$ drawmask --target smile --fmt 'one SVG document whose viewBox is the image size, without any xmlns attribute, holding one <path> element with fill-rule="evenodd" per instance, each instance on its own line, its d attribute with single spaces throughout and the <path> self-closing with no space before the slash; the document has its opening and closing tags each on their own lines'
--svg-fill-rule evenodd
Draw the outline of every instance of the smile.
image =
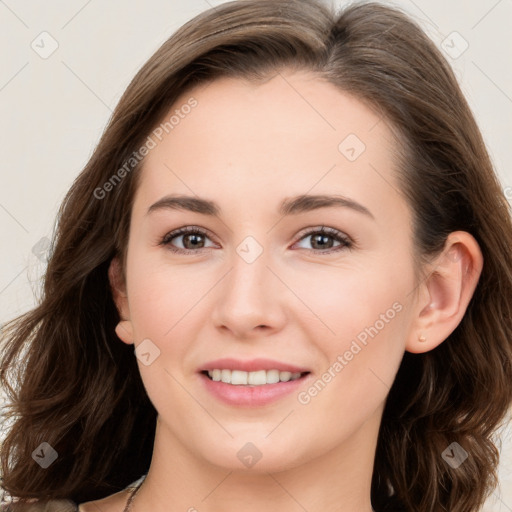
<svg viewBox="0 0 512 512">
<path fill-rule="evenodd" d="M 260 386 L 270 384 L 275 384 L 281 382 L 287 382 L 291 380 L 297 380 L 306 373 L 297 372 L 281 371 L 276 369 L 252 371 L 249 372 L 240 370 L 220 369 L 215 369 L 204 372 L 211 380 L 233 385 Z"/>
</svg>

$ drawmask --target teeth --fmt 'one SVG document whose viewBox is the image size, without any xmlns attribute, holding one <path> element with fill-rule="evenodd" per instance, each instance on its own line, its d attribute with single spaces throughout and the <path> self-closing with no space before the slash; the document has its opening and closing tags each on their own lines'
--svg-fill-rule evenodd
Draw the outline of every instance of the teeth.
<svg viewBox="0 0 512 512">
<path fill-rule="evenodd" d="M 286 382 L 292 380 L 296 380 L 302 376 L 300 372 L 294 373 L 286 371 L 272 370 L 263 370 L 251 372 L 247 372 L 238 370 L 220 369 L 209 370 L 208 373 L 209 377 L 214 381 L 222 381 L 222 382 L 234 385 L 243 385 L 258 386 L 268 384 L 272 384 L 280 382 Z"/>
<path fill-rule="evenodd" d="M 277 370 L 270 370 L 266 372 L 266 382 L 270 384 L 273 383 L 278 383 L 280 380 L 280 372 Z"/>
<path fill-rule="evenodd" d="M 291 372 L 280 372 L 280 381 L 284 381 L 285 382 L 290 380 L 292 375 Z"/>
<path fill-rule="evenodd" d="M 236 385 L 247 385 L 248 377 L 248 373 L 243 371 L 242 371 L 235 370 L 231 371 L 231 384 Z"/>
<path fill-rule="evenodd" d="M 264 369 L 260 371 L 252 372 L 247 373 L 247 384 L 252 385 L 262 385 L 267 383 L 267 373 Z M 233 381 L 232 379 L 232 383 L 234 383 Z"/>
</svg>

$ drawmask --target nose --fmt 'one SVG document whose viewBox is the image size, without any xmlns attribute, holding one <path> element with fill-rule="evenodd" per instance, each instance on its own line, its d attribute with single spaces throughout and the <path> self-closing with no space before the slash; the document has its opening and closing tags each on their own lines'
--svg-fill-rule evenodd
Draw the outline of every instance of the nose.
<svg viewBox="0 0 512 512">
<path fill-rule="evenodd" d="M 249 263 L 236 253 L 232 260 L 233 264 L 221 283 L 216 288 L 215 305 L 213 313 L 213 321 L 216 328 L 230 332 L 232 336 L 241 339 L 260 338 L 264 333 L 269 334 L 282 330 L 286 319 L 284 303 L 290 293 L 284 284 L 276 275 L 275 270 L 271 269 L 265 251 L 254 261 Z"/>
</svg>

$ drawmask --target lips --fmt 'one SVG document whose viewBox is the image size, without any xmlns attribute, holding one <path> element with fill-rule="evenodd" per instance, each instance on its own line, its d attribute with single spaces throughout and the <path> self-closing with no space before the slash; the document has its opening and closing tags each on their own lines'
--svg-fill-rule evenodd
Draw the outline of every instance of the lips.
<svg viewBox="0 0 512 512">
<path fill-rule="evenodd" d="M 308 368 L 294 365 L 282 362 L 276 360 L 259 358 L 245 361 L 229 358 L 222 358 L 207 363 L 198 370 L 199 372 L 212 371 L 217 369 L 224 370 L 238 370 L 246 372 L 256 372 L 262 370 L 278 370 L 279 372 L 302 373 L 306 373 L 310 371 Z"/>
<path fill-rule="evenodd" d="M 270 404 L 295 392 L 301 386 L 312 378 L 311 372 L 307 368 L 269 359 L 256 359 L 244 361 L 228 358 L 208 362 L 198 370 L 202 384 L 211 395 L 226 404 L 237 407 L 260 407 Z"/>
</svg>

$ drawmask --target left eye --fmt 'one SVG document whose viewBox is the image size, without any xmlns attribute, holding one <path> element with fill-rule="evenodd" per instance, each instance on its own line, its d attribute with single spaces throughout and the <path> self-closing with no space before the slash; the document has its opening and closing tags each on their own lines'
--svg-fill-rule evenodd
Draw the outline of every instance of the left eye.
<svg viewBox="0 0 512 512">
<path fill-rule="evenodd" d="M 328 253 L 352 247 L 352 241 L 347 236 L 332 228 L 323 228 L 310 231 L 304 235 L 300 240 L 304 240 L 311 237 L 311 244 L 324 250 L 307 249 L 314 252 Z M 333 248 L 332 242 L 328 241 L 333 239 L 338 242 L 338 245 Z"/>
<path fill-rule="evenodd" d="M 320 227 L 303 234 L 300 241 L 310 238 L 313 249 L 304 248 L 308 251 L 318 253 L 329 253 L 352 247 L 352 242 L 348 237 L 337 230 L 332 228 Z M 205 239 L 210 239 L 206 231 L 196 227 L 187 227 L 167 234 L 161 241 L 161 245 L 168 246 L 171 251 L 178 253 L 187 253 L 194 252 L 201 249 L 208 248 L 200 245 L 205 243 Z M 170 242 L 176 238 L 183 238 L 182 247 L 176 247 Z M 328 240 L 333 240 L 339 244 L 333 247 L 333 243 Z"/>
</svg>

